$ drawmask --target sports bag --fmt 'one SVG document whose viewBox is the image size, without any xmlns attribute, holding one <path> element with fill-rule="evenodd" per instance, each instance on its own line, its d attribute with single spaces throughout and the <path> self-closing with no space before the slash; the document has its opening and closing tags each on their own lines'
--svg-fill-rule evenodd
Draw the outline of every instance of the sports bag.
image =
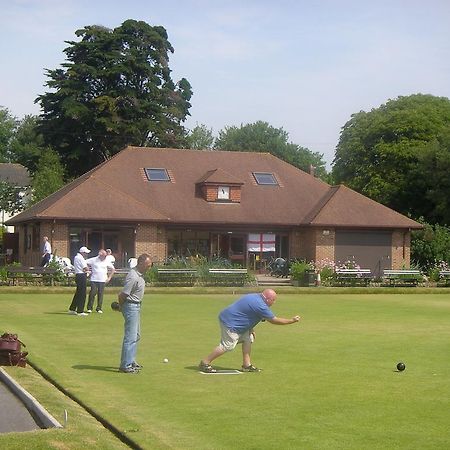
<svg viewBox="0 0 450 450">
<path fill-rule="evenodd" d="M 22 346 L 26 347 L 24 343 L 19 340 L 17 334 L 5 333 L 0 337 L 0 365 L 18 366 L 25 367 L 27 362 L 26 359 L 28 352 L 21 352 Z"/>
</svg>

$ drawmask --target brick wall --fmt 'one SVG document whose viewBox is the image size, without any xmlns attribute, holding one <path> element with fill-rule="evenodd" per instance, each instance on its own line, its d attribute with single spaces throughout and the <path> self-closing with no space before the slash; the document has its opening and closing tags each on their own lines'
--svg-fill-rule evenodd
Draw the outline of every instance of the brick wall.
<svg viewBox="0 0 450 450">
<path fill-rule="evenodd" d="M 404 267 L 410 268 L 410 248 L 411 234 L 409 231 L 397 230 L 392 233 L 392 247 L 391 251 L 392 269 L 400 269 Z"/>
<path fill-rule="evenodd" d="M 218 185 L 202 185 L 202 194 L 205 199 L 209 202 L 214 202 L 218 201 Z M 229 201 L 237 203 L 241 202 L 241 186 L 230 186 L 230 197 Z"/>
<path fill-rule="evenodd" d="M 19 236 L 19 259 L 22 264 L 26 266 L 40 266 L 42 258 L 43 237 L 48 236 L 52 249 L 52 253 L 63 258 L 69 256 L 68 239 L 68 230 L 66 224 L 60 224 L 46 221 L 48 222 L 41 222 L 39 232 L 39 243 L 32 243 L 32 227 L 22 225 L 18 226 Z M 30 241 L 25 251 L 25 240 Z M 35 249 L 36 244 L 38 249 Z"/>
<path fill-rule="evenodd" d="M 68 228 L 67 224 L 54 223 L 56 224 L 47 224 L 50 230 L 47 234 L 43 233 L 44 228 L 47 228 L 47 226 L 43 227 L 43 224 L 41 224 L 41 241 L 43 236 L 48 236 L 52 247 L 52 253 L 59 257 L 70 257 Z"/>
<path fill-rule="evenodd" d="M 167 256 L 167 236 L 164 228 L 151 224 L 140 224 L 136 229 L 136 239 L 135 243 L 136 247 L 136 257 L 143 253 L 148 253 L 154 261 L 159 262 L 164 261 Z"/>
<path fill-rule="evenodd" d="M 291 232 L 289 236 L 290 248 L 290 258 L 304 259 L 308 261 L 314 260 L 315 256 L 315 231 L 312 229 L 298 229 L 298 230 Z"/>
<path fill-rule="evenodd" d="M 316 244 L 315 261 L 319 261 L 327 259 L 334 261 L 335 257 L 335 229 L 315 229 Z"/>
</svg>

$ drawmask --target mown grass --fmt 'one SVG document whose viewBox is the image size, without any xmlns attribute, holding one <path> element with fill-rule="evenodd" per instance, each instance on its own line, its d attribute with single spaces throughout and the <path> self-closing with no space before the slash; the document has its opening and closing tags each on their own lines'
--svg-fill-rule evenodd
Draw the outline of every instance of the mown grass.
<svg viewBox="0 0 450 450">
<path fill-rule="evenodd" d="M 281 294 L 273 309 L 279 316 L 303 315 L 301 324 L 288 326 L 258 325 L 253 362 L 264 369 L 262 373 L 227 376 L 202 375 L 195 369 L 198 362 L 218 341 L 217 312 L 237 297 L 230 292 L 223 294 L 166 294 L 157 291 L 146 295 L 142 318 L 142 337 L 138 361 L 145 366 L 138 376 L 117 373 L 123 326 L 121 315 L 105 309 L 105 314 L 77 317 L 65 315 L 70 293 L 20 294 L 9 292 L 0 293 L 0 331 L 17 332 L 28 347 L 31 361 L 66 389 L 144 448 L 149 449 L 416 449 L 446 449 L 450 447 L 448 399 L 450 395 L 450 362 L 448 355 L 450 336 L 450 295 L 412 291 L 408 294 L 318 293 Z M 0 448 L 125 448 L 122 443 L 76 405 L 44 381 L 31 369 L 7 369 L 10 373 L 61 421 L 64 408 L 70 412 L 67 429 L 0 435 Z M 242 361 L 238 349 L 216 361 L 221 368 L 239 368 Z M 400 359 L 406 363 L 407 369 L 399 374 L 394 368 Z M 106 305 L 114 298 L 111 294 L 106 299 Z M 165 356 L 171 361 L 167 364 L 161 362 Z"/>
</svg>

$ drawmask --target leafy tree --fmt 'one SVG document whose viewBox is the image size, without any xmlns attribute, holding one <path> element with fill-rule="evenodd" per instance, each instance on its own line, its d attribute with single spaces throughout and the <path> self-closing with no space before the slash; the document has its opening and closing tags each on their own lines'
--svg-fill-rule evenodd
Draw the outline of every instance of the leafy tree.
<svg viewBox="0 0 450 450">
<path fill-rule="evenodd" d="M 208 128 L 205 124 L 197 125 L 186 135 L 186 147 L 192 149 L 212 149 L 214 142 L 213 130 Z"/>
<path fill-rule="evenodd" d="M 23 188 L 19 187 L 12 183 L 1 180 L 0 183 L 0 211 L 4 211 L 10 214 L 14 214 L 18 212 L 23 210 L 26 206 L 24 202 L 24 193 Z"/>
<path fill-rule="evenodd" d="M 0 162 L 10 162 L 10 143 L 15 131 L 17 125 L 17 121 L 15 117 L 13 117 L 7 108 L 0 107 Z"/>
<path fill-rule="evenodd" d="M 434 225 L 426 222 L 422 217 L 419 220 L 423 224 L 424 228 L 421 230 L 416 230 L 412 232 L 411 247 L 411 257 L 414 262 L 424 269 L 429 269 L 437 262 L 443 261 L 450 264 L 450 228 L 448 227 L 437 224 Z"/>
<path fill-rule="evenodd" d="M 311 165 L 315 167 L 315 174 L 322 179 L 327 177 L 323 155 L 309 150 L 293 143 L 289 142 L 289 134 L 281 128 L 274 128 L 266 122 L 260 121 L 251 124 L 241 125 L 239 128 L 235 126 L 226 127 L 220 131 L 214 145 L 215 149 L 233 151 L 246 151 L 267 152 L 309 173 Z"/>
<path fill-rule="evenodd" d="M 64 184 L 64 170 L 58 154 L 53 149 L 47 148 L 40 158 L 36 168 L 32 183 L 32 199 L 31 203 L 33 204 L 41 200 L 61 188 Z"/>
<path fill-rule="evenodd" d="M 332 175 L 335 181 L 344 183 L 355 190 L 403 213 L 415 217 L 423 216 L 427 219 L 438 220 L 442 218 L 442 204 L 439 212 L 435 204 L 436 196 L 427 189 L 433 185 L 436 175 L 437 166 L 441 167 L 441 186 L 448 186 L 450 182 L 448 172 L 441 164 L 448 160 L 448 133 L 450 125 L 450 99 L 428 95 L 417 94 L 392 100 L 369 112 L 362 111 L 354 115 L 343 127 L 338 145 L 336 150 Z"/>
<path fill-rule="evenodd" d="M 430 223 L 450 224 L 450 126 L 444 131 L 436 139 L 425 146 L 422 152 L 418 155 L 417 166 L 411 170 L 409 178 L 409 186 L 415 185 L 417 195 L 411 198 L 411 208 L 416 214 L 427 218 Z"/>
<path fill-rule="evenodd" d="M 37 128 L 37 123 L 38 119 L 36 116 L 28 115 L 19 122 L 13 137 L 10 143 L 10 157 L 11 161 L 21 164 L 27 168 L 31 174 L 34 174 L 39 160 L 45 148 L 43 138 Z"/>
<path fill-rule="evenodd" d="M 70 45 L 64 50 L 67 60 L 58 70 L 47 70 L 47 86 L 52 90 L 37 98 L 42 108 L 40 127 L 46 143 L 57 151 L 70 176 L 78 176 L 115 154 L 127 145 L 144 145 L 178 147 L 182 146 L 185 134 L 182 124 L 189 114 L 190 100 L 192 93 L 190 83 L 183 77 L 177 84 L 172 81 L 168 64 L 169 58 L 168 54 L 174 50 L 169 41 L 166 30 L 160 26 L 152 26 L 142 21 L 128 20 L 113 30 L 100 26 L 87 26 L 74 33 L 82 40 L 66 42 Z"/>
</svg>

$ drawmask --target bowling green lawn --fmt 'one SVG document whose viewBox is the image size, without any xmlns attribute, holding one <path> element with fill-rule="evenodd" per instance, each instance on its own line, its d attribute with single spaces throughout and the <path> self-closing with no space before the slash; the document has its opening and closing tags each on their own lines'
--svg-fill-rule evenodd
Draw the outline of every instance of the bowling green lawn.
<svg viewBox="0 0 450 450">
<path fill-rule="evenodd" d="M 64 423 L 64 409 L 69 416 L 65 428 L 0 435 L 0 449 L 119 449 L 128 447 L 70 397 L 77 399 L 134 442 L 135 448 L 154 449 L 430 449 L 450 449 L 450 290 L 435 294 L 413 288 L 403 294 L 386 293 L 372 294 L 323 291 L 280 294 L 272 309 L 280 317 L 303 316 L 299 324 L 280 326 L 262 323 L 257 326 L 252 360 L 263 372 L 232 375 L 202 375 L 196 365 L 218 343 L 219 331 L 216 317 L 219 311 L 237 298 L 238 294 L 146 293 L 141 319 L 142 336 L 137 359 L 144 367 L 139 375 L 117 373 L 124 326 L 122 316 L 108 307 L 115 298 L 111 288 L 106 296 L 103 315 L 94 313 L 87 317 L 68 316 L 66 312 L 74 290 L 60 293 L 0 291 L 0 331 L 16 332 L 26 345 L 32 364 L 70 394 L 66 396 L 32 368 L 7 368 L 7 372 L 35 397 L 59 422 Z M 218 368 L 241 368 L 241 356 L 239 348 L 215 361 Z M 396 365 L 400 360 L 406 364 L 405 372 L 396 372 Z"/>
</svg>

